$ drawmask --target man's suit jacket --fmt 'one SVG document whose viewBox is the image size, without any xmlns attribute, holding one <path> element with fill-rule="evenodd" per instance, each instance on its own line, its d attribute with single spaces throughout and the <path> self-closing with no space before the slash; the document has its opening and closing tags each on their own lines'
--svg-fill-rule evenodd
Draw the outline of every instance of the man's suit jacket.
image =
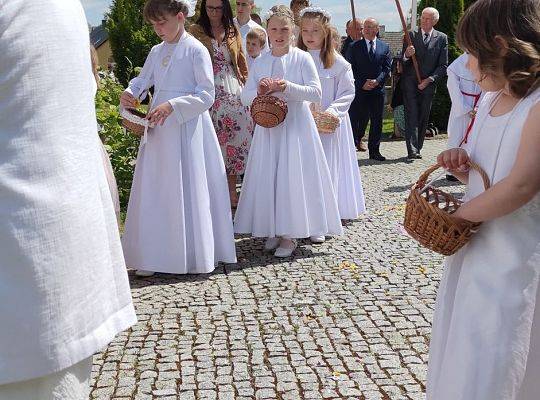
<svg viewBox="0 0 540 400">
<path fill-rule="evenodd" d="M 355 89 L 357 94 L 364 93 L 384 93 L 384 84 L 391 70 L 391 63 L 392 59 L 389 45 L 385 42 L 379 39 L 375 39 L 375 50 L 374 55 L 370 59 L 368 45 L 364 39 L 352 43 L 349 47 L 346 58 L 351 64 L 355 82 Z M 362 90 L 362 88 L 367 79 L 376 79 L 379 84 L 377 87 L 369 91 Z"/>
<path fill-rule="evenodd" d="M 431 77 L 436 81 L 440 79 L 446 75 L 446 71 L 448 64 L 448 40 L 447 35 L 434 29 L 427 46 L 424 44 L 421 30 L 414 32 L 409 32 L 412 42 L 415 48 L 415 52 L 419 67 L 421 78 L 423 79 Z M 411 59 L 407 59 L 403 65 L 403 77 L 406 79 L 416 78 L 414 67 Z M 402 54 L 405 53 L 405 46 Z"/>
<path fill-rule="evenodd" d="M 344 41 L 343 41 L 340 53 L 341 53 L 343 57 L 346 57 L 347 52 L 349 47 L 354 40 L 349 36 L 348 35 Z"/>
</svg>

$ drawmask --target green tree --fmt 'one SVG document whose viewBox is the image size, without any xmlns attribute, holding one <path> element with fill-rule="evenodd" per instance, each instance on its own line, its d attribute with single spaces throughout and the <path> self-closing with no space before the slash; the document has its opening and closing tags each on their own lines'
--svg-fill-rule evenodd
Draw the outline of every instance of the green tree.
<svg viewBox="0 0 540 400">
<path fill-rule="evenodd" d="M 107 27 L 111 48 L 116 65 L 115 74 L 124 87 L 132 76 L 133 67 L 138 66 L 142 66 L 151 48 L 160 41 L 158 36 L 154 33 L 152 28 L 143 21 L 142 11 L 144 6 L 145 0 L 113 0 L 110 10 L 107 15 Z"/>
</svg>

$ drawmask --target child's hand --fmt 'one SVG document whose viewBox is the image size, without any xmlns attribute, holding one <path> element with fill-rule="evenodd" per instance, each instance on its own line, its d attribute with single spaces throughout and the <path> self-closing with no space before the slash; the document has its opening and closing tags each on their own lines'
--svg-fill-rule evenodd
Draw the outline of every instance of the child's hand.
<svg viewBox="0 0 540 400">
<path fill-rule="evenodd" d="M 136 108 L 138 105 L 138 100 L 130 93 L 126 91 L 124 91 L 121 96 L 120 99 L 120 104 L 125 108 Z"/>
<path fill-rule="evenodd" d="M 259 82 L 257 90 L 257 92 L 259 95 L 263 95 L 267 94 L 270 90 L 270 86 L 272 83 L 272 79 L 267 77 L 268 78 L 262 78 Z"/>
<path fill-rule="evenodd" d="M 280 80 L 274 80 L 273 82 L 272 91 L 275 92 L 284 92 L 286 88 L 286 81 L 282 79 L 278 79 Z"/>
<path fill-rule="evenodd" d="M 467 153 L 464 149 L 460 148 L 454 148 L 441 152 L 437 159 L 437 163 L 442 167 L 449 171 L 460 172 L 467 172 L 469 169 L 469 165 L 470 159 Z"/>
<path fill-rule="evenodd" d="M 158 124 L 162 126 L 165 121 L 169 115 L 173 112 L 173 109 L 169 102 L 165 102 L 153 109 L 148 113 L 146 118 L 152 123 L 157 125 Z"/>
</svg>

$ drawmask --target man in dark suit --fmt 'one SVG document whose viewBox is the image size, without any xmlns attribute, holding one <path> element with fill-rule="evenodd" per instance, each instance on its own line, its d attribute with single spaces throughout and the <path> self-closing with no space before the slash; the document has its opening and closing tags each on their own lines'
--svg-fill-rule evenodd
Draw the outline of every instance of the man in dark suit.
<svg viewBox="0 0 540 400">
<path fill-rule="evenodd" d="M 363 21 L 360 19 L 355 19 L 355 25 L 352 20 L 347 21 L 346 26 L 346 31 L 347 35 L 346 39 L 342 42 L 341 53 L 344 58 L 345 57 L 349 46 L 356 40 L 358 40 L 362 38 L 363 25 Z"/>
<path fill-rule="evenodd" d="M 364 21 L 363 39 L 350 44 L 346 57 L 351 64 L 355 82 L 355 98 L 350 107 L 349 114 L 358 151 L 365 151 L 361 141 L 369 120 L 370 126 L 368 145 L 370 159 L 385 161 L 379 150 L 382 132 L 382 125 L 384 106 L 384 86 L 391 69 L 391 57 L 390 48 L 388 44 L 377 38 L 377 34 L 379 30 L 379 23 L 373 18 L 369 18 Z"/>
<path fill-rule="evenodd" d="M 422 12 L 419 32 L 409 32 L 413 45 L 404 49 L 402 85 L 405 114 L 405 136 L 409 160 L 421 158 L 420 152 L 422 148 L 436 86 L 435 83 L 446 75 L 446 70 L 448 63 L 448 40 L 446 34 L 433 29 L 439 18 L 439 13 L 435 8 L 427 7 Z M 418 62 L 421 82 L 418 82 L 411 57 L 415 53 Z"/>
</svg>

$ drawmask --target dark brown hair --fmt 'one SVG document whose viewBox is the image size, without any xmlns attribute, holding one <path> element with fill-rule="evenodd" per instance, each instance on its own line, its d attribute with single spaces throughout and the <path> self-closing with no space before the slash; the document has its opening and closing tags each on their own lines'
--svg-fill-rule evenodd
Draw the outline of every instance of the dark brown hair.
<svg viewBox="0 0 540 400">
<path fill-rule="evenodd" d="M 511 92 L 521 98 L 539 86 L 540 62 L 540 0 L 478 0 L 467 9 L 459 23 L 457 33 L 457 39 L 459 46 L 477 58 L 480 72 L 498 79 L 504 79 L 508 81 Z"/>
<path fill-rule="evenodd" d="M 222 22 L 225 33 L 225 38 L 233 38 L 239 34 L 234 23 L 233 14 L 231 6 L 229 0 L 222 0 Z M 215 39 L 213 35 L 210 22 L 206 8 L 206 0 L 202 0 L 200 8 L 200 15 L 197 21 L 197 24 L 202 27 L 206 34 L 208 36 Z"/>
<path fill-rule="evenodd" d="M 181 12 L 187 17 L 188 11 L 187 5 L 183 2 L 172 0 L 147 0 L 144 6 L 143 13 L 144 20 L 148 22 L 154 21 L 158 21 L 164 19 L 168 15 L 176 15 Z"/>
<path fill-rule="evenodd" d="M 332 38 L 332 27 L 329 19 L 321 13 L 315 12 L 305 12 L 300 20 L 300 26 L 305 19 L 310 19 L 315 20 L 320 23 L 323 30 L 324 39 L 320 53 L 320 57 L 326 70 L 334 65 L 336 57 L 336 53 Z M 297 47 L 306 51 L 307 47 L 303 40 L 301 28 L 298 35 Z"/>
</svg>

